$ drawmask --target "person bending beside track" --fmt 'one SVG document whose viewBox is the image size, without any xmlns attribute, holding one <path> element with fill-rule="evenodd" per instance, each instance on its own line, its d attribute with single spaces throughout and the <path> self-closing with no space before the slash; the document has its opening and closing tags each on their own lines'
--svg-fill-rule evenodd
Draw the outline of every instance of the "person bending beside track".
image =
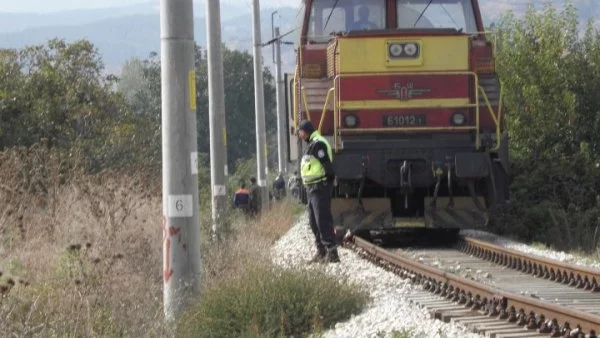
<svg viewBox="0 0 600 338">
<path fill-rule="evenodd" d="M 299 135 L 308 145 L 305 154 L 302 158 L 301 165 L 301 176 L 308 195 L 308 203 L 307 207 L 309 214 L 309 224 L 314 235 L 317 251 L 311 262 L 340 262 L 337 249 L 337 240 L 333 226 L 333 219 L 331 209 L 331 197 L 335 175 L 332 162 L 333 160 L 332 149 L 328 142 L 314 127 L 310 121 L 304 120 L 300 124 L 298 130 Z"/>
</svg>

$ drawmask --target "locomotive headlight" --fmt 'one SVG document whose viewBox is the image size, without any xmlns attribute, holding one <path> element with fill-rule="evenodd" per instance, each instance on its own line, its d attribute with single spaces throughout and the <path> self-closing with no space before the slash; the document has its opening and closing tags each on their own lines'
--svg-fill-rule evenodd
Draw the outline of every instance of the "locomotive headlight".
<svg viewBox="0 0 600 338">
<path fill-rule="evenodd" d="M 346 127 L 353 128 L 357 126 L 358 124 L 358 117 L 355 115 L 346 115 L 344 118 L 344 124 Z"/>
<path fill-rule="evenodd" d="M 455 125 L 461 125 L 465 124 L 466 120 L 466 116 L 461 112 L 456 112 L 452 117 L 452 123 Z"/>
<path fill-rule="evenodd" d="M 390 44 L 389 46 L 389 50 L 390 56 L 395 57 L 400 57 L 402 54 L 404 50 L 404 48 L 402 44 Z"/>
<path fill-rule="evenodd" d="M 413 56 L 417 54 L 418 48 L 416 44 L 414 43 L 409 43 L 404 46 L 404 52 L 409 56 Z"/>
</svg>

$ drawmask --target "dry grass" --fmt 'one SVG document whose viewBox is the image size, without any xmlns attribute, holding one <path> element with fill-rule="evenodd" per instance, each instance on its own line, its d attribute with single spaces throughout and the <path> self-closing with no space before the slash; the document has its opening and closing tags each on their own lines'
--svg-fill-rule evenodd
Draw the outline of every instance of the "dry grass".
<svg viewBox="0 0 600 338">
<path fill-rule="evenodd" d="M 13 150 L 0 153 L 0 329 L 4 336 L 167 336 L 170 331 L 163 322 L 162 293 L 162 254 L 161 211 L 162 200 L 159 177 L 154 174 L 105 172 L 88 176 L 77 170 L 72 157 L 39 147 Z M 294 206 L 285 203 L 276 205 L 259 220 L 239 223 L 239 217 L 233 216 L 232 236 L 216 244 L 206 240 L 206 232 L 202 246 L 203 266 L 203 285 L 211 287 L 242 274 L 252 264 L 266 266 L 269 262 L 269 247 L 292 226 Z M 208 223 L 204 218 L 203 224 L 206 231 Z"/>
<path fill-rule="evenodd" d="M 202 254 L 204 258 L 204 283 L 208 288 L 214 284 L 220 284 L 244 273 L 251 267 L 256 268 L 267 267 L 270 263 L 270 247 L 291 228 L 294 222 L 294 205 L 290 202 L 274 204 L 271 209 L 260 217 L 246 221 L 239 214 L 229 215 L 234 218 L 231 237 L 226 240 L 216 243 L 205 242 L 202 248 Z M 203 228 L 208 232 L 209 225 L 205 224 Z"/>
<path fill-rule="evenodd" d="M 35 148 L 15 150 L 0 154 L 0 181 L 3 187 L 0 191 L 0 270 L 3 274 L 0 287 L 4 292 L 0 301 L 0 331 L 19 336 L 33 334 L 41 336 L 94 336 L 143 335 L 162 336 L 166 332 L 162 322 L 162 284 L 160 269 L 162 265 L 162 247 L 160 227 L 161 199 L 158 180 L 141 174 L 107 173 L 87 176 L 67 168 L 55 152 Z M 18 281 L 13 287 L 6 282 L 10 280 Z"/>
</svg>

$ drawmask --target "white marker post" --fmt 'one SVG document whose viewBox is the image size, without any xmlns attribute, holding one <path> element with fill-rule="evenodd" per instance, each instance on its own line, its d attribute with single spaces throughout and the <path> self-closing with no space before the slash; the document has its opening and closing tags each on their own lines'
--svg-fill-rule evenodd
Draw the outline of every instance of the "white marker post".
<svg viewBox="0 0 600 338">
<path fill-rule="evenodd" d="M 200 285 L 200 233 L 198 209 L 197 149 L 195 68 L 194 61 L 195 45 L 193 33 L 193 0 L 160 0 L 161 33 L 162 121 L 163 191 L 163 218 L 162 222 L 163 250 L 164 311 L 167 321 L 173 321 L 199 293 Z"/>
</svg>

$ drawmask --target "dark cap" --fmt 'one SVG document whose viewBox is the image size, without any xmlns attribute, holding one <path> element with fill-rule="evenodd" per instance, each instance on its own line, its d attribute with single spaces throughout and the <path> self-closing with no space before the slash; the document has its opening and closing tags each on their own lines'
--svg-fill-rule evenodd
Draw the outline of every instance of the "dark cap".
<svg viewBox="0 0 600 338">
<path fill-rule="evenodd" d="M 306 132 L 306 133 L 310 135 L 311 134 L 315 131 L 315 129 L 313 125 L 310 121 L 306 120 L 302 120 L 299 125 L 298 130 L 302 130 Z"/>
</svg>

